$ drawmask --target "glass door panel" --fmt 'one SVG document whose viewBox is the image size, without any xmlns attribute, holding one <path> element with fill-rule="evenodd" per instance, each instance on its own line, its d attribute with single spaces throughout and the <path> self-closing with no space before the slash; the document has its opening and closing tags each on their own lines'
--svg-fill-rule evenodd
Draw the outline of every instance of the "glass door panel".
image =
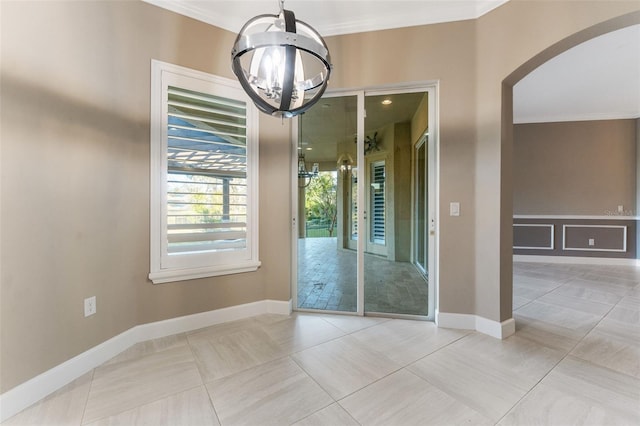
<svg viewBox="0 0 640 426">
<path fill-rule="evenodd" d="M 297 309 L 357 312 L 357 243 L 358 235 L 357 212 L 357 147 L 355 141 L 357 125 L 357 95 L 334 97 L 324 97 L 319 103 L 298 118 L 298 244 L 297 267 Z"/>
<path fill-rule="evenodd" d="M 426 204 L 416 196 L 415 188 L 426 183 L 418 183 L 418 174 L 426 175 L 426 160 L 421 167 L 414 157 L 420 152 L 413 149 L 425 133 L 427 123 L 427 94 L 423 92 L 386 95 L 365 95 L 366 112 L 364 142 L 366 173 L 362 174 L 364 180 L 367 210 L 364 215 L 366 226 L 360 227 L 367 232 L 364 259 L 364 311 L 370 313 L 400 314 L 428 316 L 428 284 L 420 265 L 426 265 L 426 255 L 424 241 L 420 243 L 417 229 L 427 222 Z M 422 252 L 417 249 L 422 244 Z"/>
</svg>

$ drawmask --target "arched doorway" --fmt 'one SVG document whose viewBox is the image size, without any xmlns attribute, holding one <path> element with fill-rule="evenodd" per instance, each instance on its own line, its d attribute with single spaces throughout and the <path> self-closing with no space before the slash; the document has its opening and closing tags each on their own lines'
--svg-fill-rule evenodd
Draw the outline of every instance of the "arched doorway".
<svg viewBox="0 0 640 426">
<path fill-rule="evenodd" d="M 516 84 L 537 68 L 551 59 L 565 52 L 582 43 L 611 32 L 635 25 L 640 24 L 640 12 L 633 12 L 603 22 L 578 32 L 550 46 L 524 63 L 512 72 L 502 83 L 501 135 L 502 149 L 503 147 L 501 164 L 502 170 L 502 180 L 511 180 L 513 176 L 513 165 L 512 160 L 513 155 L 514 133 L 513 98 L 513 89 Z M 505 215 L 501 222 L 501 233 L 504 241 L 513 241 L 512 215 Z M 501 306 L 509 305 L 513 309 L 511 302 L 513 295 L 513 283 L 506 288 L 504 284 L 501 294 Z M 503 256 L 503 261 L 508 261 L 512 271 L 512 257 Z"/>
</svg>

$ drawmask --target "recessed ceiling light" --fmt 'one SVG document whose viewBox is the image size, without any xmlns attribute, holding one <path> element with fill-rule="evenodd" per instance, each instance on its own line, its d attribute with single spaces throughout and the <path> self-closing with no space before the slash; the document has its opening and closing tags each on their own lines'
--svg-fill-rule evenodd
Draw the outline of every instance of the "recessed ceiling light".
<svg viewBox="0 0 640 426">
<path fill-rule="evenodd" d="M 309 151 L 313 149 L 312 147 L 307 147 L 306 150 L 310 150 Z"/>
<path fill-rule="evenodd" d="M 392 104 L 392 101 L 390 99 L 386 99 L 381 102 L 384 105 L 388 105 Z"/>
</svg>

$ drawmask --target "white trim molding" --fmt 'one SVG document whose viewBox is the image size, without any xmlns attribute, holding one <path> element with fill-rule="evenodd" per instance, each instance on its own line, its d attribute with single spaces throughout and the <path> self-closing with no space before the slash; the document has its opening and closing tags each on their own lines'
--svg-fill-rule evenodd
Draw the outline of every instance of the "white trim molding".
<svg viewBox="0 0 640 426">
<path fill-rule="evenodd" d="M 550 232 L 550 246 L 544 247 L 546 246 L 540 246 L 536 247 L 534 246 L 513 246 L 513 249 L 526 249 L 549 250 L 555 250 L 555 245 L 554 238 L 555 240 L 554 229 L 554 224 L 518 224 L 514 223 L 512 227 L 544 227 L 549 228 Z"/>
<path fill-rule="evenodd" d="M 255 271 L 260 267 L 259 254 L 259 222 L 258 217 L 259 189 L 259 123 L 258 110 L 237 81 L 153 59 L 151 59 L 150 113 L 150 267 L 149 279 L 155 284 Z M 224 120 L 235 121 L 237 114 L 246 120 L 243 135 L 246 139 L 244 146 L 246 170 L 235 177 L 246 182 L 245 201 L 245 223 L 234 222 L 237 229 L 218 229 L 225 240 L 240 239 L 238 244 L 223 243 L 223 239 L 213 237 L 200 241 L 198 235 L 205 235 L 196 228 L 180 236 L 187 236 L 188 247 L 174 247 L 170 245 L 171 230 L 174 224 L 169 223 L 170 212 L 169 187 L 173 169 L 168 159 L 172 137 L 169 131 L 173 126 L 171 122 L 171 94 L 175 93 L 184 96 L 188 91 L 198 93 L 189 102 L 199 102 L 206 97 L 208 106 L 217 105 L 212 98 L 219 98 L 232 105 L 235 113 L 227 115 Z M 207 173 L 213 170 L 193 169 L 194 173 Z M 211 177 L 220 178 L 217 171 Z"/>
<path fill-rule="evenodd" d="M 353 33 L 383 30 L 402 27 L 432 24 L 479 18 L 508 0 L 478 0 L 474 2 L 463 2 L 453 7 L 446 5 L 441 7 L 428 4 L 416 4 L 409 8 L 395 7 L 391 4 L 360 9 L 358 14 L 350 15 L 348 19 L 326 19 L 330 15 L 320 14 L 314 17 L 313 27 L 324 36 L 340 35 Z M 278 12 L 274 1 L 270 2 L 263 1 L 261 9 L 253 11 L 254 5 L 244 5 L 245 2 L 213 2 L 174 0 L 142 0 L 145 2 L 232 32 L 237 33 L 251 16 L 255 16 L 255 12 L 266 13 Z M 297 2 L 293 8 L 297 17 L 313 16 L 316 11 L 315 7 L 323 7 L 317 2 Z M 343 10 L 341 4 L 331 5 L 338 9 L 338 16 L 342 10 L 343 14 L 352 9 L 347 6 Z M 379 19 L 379 15 L 385 15 L 385 20 Z"/>
<path fill-rule="evenodd" d="M 626 215 L 615 213 L 611 210 L 611 214 L 603 215 L 513 215 L 513 219 L 533 219 L 556 220 L 640 220 L 640 216 Z"/>
<path fill-rule="evenodd" d="M 292 311 L 292 301 L 264 300 L 205 312 L 136 326 L 102 343 L 27 381 L 0 395 L 0 423 L 4 421 L 85 374 L 137 343 L 168 336 L 231 321 L 237 320 L 268 313 L 273 314 L 290 315 Z"/>
<path fill-rule="evenodd" d="M 563 224 L 562 245 L 562 250 L 571 251 L 580 251 L 603 252 L 620 252 L 624 253 L 627 252 L 627 226 L 619 225 L 583 225 Z M 593 247 L 595 248 L 573 247 L 567 247 L 567 228 L 577 228 L 622 229 L 622 249 L 608 249 Z"/>
<path fill-rule="evenodd" d="M 504 339 L 515 333 L 515 320 L 511 318 L 501 322 L 488 319 L 477 315 L 452 313 L 436 312 L 436 323 L 438 327 L 458 329 L 473 330 L 500 339 Z"/>
<path fill-rule="evenodd" d="M 513 262 L 543 263 L 556 264 L 579 264 L 602 265 L 624 265 L 640 267 L 640 259 L 630 258 L 616 258 L 594 257 L 562 256 L 532 255 L 513 255 Z"/>
</svg>

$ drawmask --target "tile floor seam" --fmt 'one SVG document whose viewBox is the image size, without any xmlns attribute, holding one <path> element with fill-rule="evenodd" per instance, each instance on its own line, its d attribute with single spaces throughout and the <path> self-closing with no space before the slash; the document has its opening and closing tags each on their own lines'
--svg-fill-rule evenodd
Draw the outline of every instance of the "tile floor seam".
<svg viewBox="0 0 640 426">
<path fill-rule="evenodd" d="M 352 335 L 358 332 L 369 329 L 394 320 L 394 318 L 389 318 L 385 321 L 382 321 L 374 323 L 375 324 L 368 325 L 362 328 L 348 332 L 345 331 L 346 335 Z M 367 316 L 365 315 L 361 316 L 357 315 L 357 317 L 364 318 L 380 318 L 382 317 L 377 317 Z"/>
<path fill-rule="evenodd" d="M 301 421 L 325 409 L 331 406 L 332 405 L 337 403 L 337 402 L 324 388 L 320 387 L 333 401 L 327 405 L 323 407 L 322 407 L 315 411 L 301 418 L 295 420 L 294 422 L 290 423 L 290 425 L 292 425 Z M 319 385 L 312 377 L 311 378 L 315 383 Z M 305 374 L 310 377 L 306 372 L 305 370 Z M 222 424 L 221 424 L 221 426 L 227 426 Z"/>
<path fill-rule="evenodd" d="M 278 356 L 275 358 L 260 362 L 259 363 L 233 372 L 224 376 L 215 378 L 209 381 L 205 381 L 202 377 L 204 387 L 214 382 L 219 380 L 223 380 L 236 375 L 258 367 L 262 366 L 271 362 L 282 360 L 284 358 L 289 357 L 293 354 L 284 354 L 286 355 Z M 199 375 L 201 374 L 198 367 L 196 363 L 196 368 L 198 368 Z"/>
<path fill-rule="evenodd" d="M 365 426 L 364 424 L 359 421 L 349 412 L 347 408 L 340 403 L 340 401 L 342 401 L 345 399 L 343 398 L 340 400 L 336 401 L 336 405 L 337 404 L 359 425 L 361 426 Z"/>
<path fill-rule="evenodd" d="M 334 403 L 329 406 L 329 407 L 334 404 L 338 405 L 338 407 L 342 408 L 347 415 L 355 422 L 359 425 L 361 426 L 365 426 L 365 425 L 361 423 L 344 407 L 340 403 L 340 401 L 335 401 Z M 306 419 L 307 417 L 311 417 L 309 416 L 308 416 L 304 418 Z M 300 421 L 304 419 L 301 419 L 297 421 Z"/>
<path fill-rule="evenodd" d="M 198 365 L 197 358 L 190 341 L 189 340 L 187 336 L 186 338 L 186 342 L 193 359 L 193 362 L 200 378 L 201 380 L 201 385 L 206 387 L 205 384 L 205 379 Z"/>
<path fill-rule="evenodd" d="M 91 379 L 88 391 L 85 400 L 83 408 L 79 426 L 85 425 L 84 420 L 88 403 L 92 387 L 93 387 L 94 379 L 96 368 L 93 368 L 91 372 Z"/>
<path fill-rule="evenodd" d="M 524 307 L 555 291 L 559 288 L 566 284 L 569 279 L 565 279 L 564 281 L 557 286 L 541 295 L 536 298 L 530 300 L 526 303 L 525 304 L 520 306 L 516 309 L 512 311 L 512 314 Z M 512 288 L 513 286 L 513 282 L 516 280 L 512 280 Z M 555 280 L 554 283 L 556 282 Z"/>
<path fill-rule="evenodd" d="M 402 366 L 385 375 L 378 378 L 373 381 L 365 386 L 350 393 L 346 395 L 339 399 L 335 400 L 336 404 L 351 396 L 358 392 L 359 392 L 365 389 L 386 378 L 392 375 L 397 373 L 402 370 L 407 369 L 408 366 Z M 409 370 L 406 371 L 412 374 Z"/>
<path fill-rule="evenodd" d="M 205 387 L 205 391 L 207 390 L 203 383 L 189 388 L 180 390 L 175 392 L 143 403 L 137 406 L 125 409 L 122 411 L 115 412 L 105 416 L 94 419 L 89 424 L 109 419 L 123 414 L 140 408 L 169 398 L 177 395 L 191 391 L 200 387 Z M 82 426 L 87 425 L 84 423 L 82 423 Z"/>
<path fill-rule="evenodd" d="M 567 357 L 571 356 L 580 360 L 585 361 L 581 358 L 571 354 L 575 349 L 604 319 L 617 305 L 617 302 L 601 317 L 599 321 L 588 330 L 562 357 L 559 361 L 554 364 L 549 371 L 545 374 L 519 399 L 514 403 L 511 407 L 496 423 L 497 424 L 501 422 L 505 417 L 537 387 L 538 387 L 545 378 L 555 370 L 560 363 L 564 361 Z M 599 365 L 592 363 L 590 364 L 600 367 Z M 538 298 L 533 300 L 538 300 Z"/>
<path fill-rule="evenodd" d="M 374 380 L 370 383 L 364 386 L 349 393 L 341 398 L 337 399 L 332 396 L 327 389 L 326 389 L 318 382 L 311 375 L 304 367 L 297 362 L 293 356 L 290 356 L 294 363 L 300 367 L 304 372 L 308 376 L 324 391 L 334 400 L 334 403 L 339 403 L 339 401 L 344 399 L 364 389 L 385 378 L 407 367 L 407 366 L 402 367 L 399 363 L 399 368 L 398 368 L 379 378 Z M 379 354 L 386 357 L 385 355 L 380 352 L 375 351 Z M 395 363 L 395 362 L 390 359 L 388 360 Z"/>
<path fill-rule="evenodd" d="M 427 354 L 424 355 L 404 366 L 401 368 L 407 368 L 432 355 L 440 351 L 441 350 L 446 348 L 453 344 L 478 332 L 474 331 L 470 331 L 470 332 L 463 335 L 462 335 L 454 340 L 451 341 Z"/>
<path fill-rule="evenodd" d="M 345 332 L 337 327 L 333 326 L 334 327 L 338 329 L 341 333 L 345 333 L 343 335 L 334 337 L 328 340 L 320 342 L 317 343 L 307 347 L 305 347 L 296 351 L 293 351 L 286 355 L 286 356 L 290 356 L 321 345 L 337 340 L 350 334 Z"/>
<path fill-rule="evenodd" d="M 327 407 L 332 404 L 337 402 L 336 398 L 333 397 L 329 391 L 324 387 L 293 357 L 292 355 L 289 355 L 289 357 L 304 373 L 307 377 L 308 377 L 326 393 L 333 401 L 332 403 L 316 411 L 319 411 Z M 299 419 L 295 421 L 297 422 L 303 419 Z"/>
<path fill-rule="evenodd" d="M 531 392 L 541 384 L 543 380 L 557 368 L 560 363 L 564 361 L 567 357 L 571 356 L 571 351 L 573 351 L 578 344 L 582 341 L 583 337 L 575 344 L 573 348 L 566 353 L 560 360 L 553 365 L 549 371 L 545 374 L 517 401 L 513 404 L 510 408 L 495 424 L 499 424 L 508 414 L 512 412 L 514 408 L 518 406 Z M 573 357 L 581 360 L 583 359 L 573 356 Z"/>
<path fill-rule="evenodd" d="M 215 404 L 213 400 L 213 397 L 209 391 L 209 390 L 206 385 L 207 384 L 203 384 L 204 391 L 206 392 L 209 402 L 218 422 L 219 426 L 223 426 L 223 424 L 218 413 L 218 411 L 215 406 Z"/>
<path fill-rule="evenodd" d="M 602 368 L 617 374 L 621 374 L 631 378 L 638 379 L 638 377 L 628 374 L 623 371 L 615 370 L 609 367 L 584 358 L 578 355 L 573 353 L 577 346 L 595 330 L 617 306 L 622 300 L 622 298 L 619 302 L 612 306 L 610 310 L 605 314 L 602 317 L 570 350 L 563 359 L 570 356 L 580 361 L 591 365 L 600 368 Z"/>
<path fill-rule="evenodd" d="M 134 407 L 110 414 L 106 416 L 94 419 L 89 424 L 112 417 L 120 415 L 127 412 L 162 400 L 197 388 L 204 385 L 204 380 L 199 370 L 193 350 L 187 338 L 186 344 L 192 356 L 192 360 L 190 362 L 198 373 L 201 382 L 200 384 L 189 388 L 174 392 L 168 395 L 162 396 Z M 114 366 L 121 364 L 133 362 L 153 356 L 166 350 L 171 350 L 175 348 L 162 348 L 153 352 L 140 354 L 134 358 L 121 361 L 115 364 L 109 364 Z M 81 426 L 85 425 L 84 419 L 88 403 L 91 390 L 93 386 L 96 371 L 100 366 L 93 368 L 91 384 L 83 412 Z M 178 336 L 183 333 L 177 333 L 166 337 Z"/>
<path fill-rule="evenodd" d="M 446 389 L 441 387 L 427 378 L 420 375 L 410 370 L 406 370 L 408 371 L 429 384 L 443 393 L 447 395 L 459 403 L 472 410 L 476 412 L 489 420 L 494 421 L 486 415 L 475 408 L 469 405 L 465 402 L 459 399 L 458 396 L 450 392 Z M 512 405 L 502 417 L 492 424 L 497 425 L 501 419 L 513 409 Z M 517 385 L 513 386 L 520 388 Z M 521 389 L 526 392 L 526 389 Z M 404 368 L 408 368 L 408 366 Z"/>
</svg>

